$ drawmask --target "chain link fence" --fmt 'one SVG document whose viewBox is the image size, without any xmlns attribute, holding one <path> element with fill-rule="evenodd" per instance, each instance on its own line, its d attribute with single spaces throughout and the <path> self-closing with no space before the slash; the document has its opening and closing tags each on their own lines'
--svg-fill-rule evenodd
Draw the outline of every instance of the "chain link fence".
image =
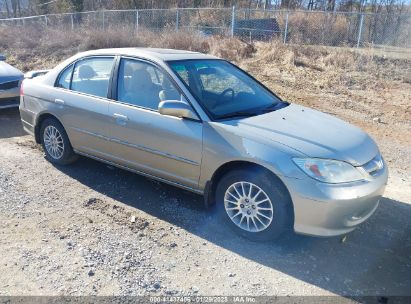
<svg viewBox="0 0 411 304">
<path fill-rule="evenodd" d="M 286 43 L 305 45 L 315 45 L 357 47 L 392 47 L 411 48 L 411 14 L 381 14 L 305 11 L 261 10 L 240 9 L 232 8 L 188 8 L 166 9 L 94 11 L 88 12 L 61 14 L 53 14 L 20 18 L 0 19 L 0 26 L 36 27 L 40 28 L 49 27 L 65 30 L 76 30 L 88 28 L 95 28 L 106 29 L 123 27 L 128 30 L 148 29 L 153 31 L 172 30 L 190 30 L 197 31 L 204 36 L 215 35 L 236 37 L 249 42 L 259 40 L 267 41 L 276 39 Z"/>
</svg>

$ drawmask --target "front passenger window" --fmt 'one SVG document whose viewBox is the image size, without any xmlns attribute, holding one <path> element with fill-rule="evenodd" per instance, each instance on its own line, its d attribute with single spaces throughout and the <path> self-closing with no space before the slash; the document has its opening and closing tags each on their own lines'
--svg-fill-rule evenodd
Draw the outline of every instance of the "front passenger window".
<svg viewBox="0 0 411 304">
<path fill-rule="evenodd" d="M 153 65 L 140 61 L 129 59 L 122 59 L 120 65 L 118 79 L 117 96 L 117 100 L 123 102 L 130 104 L 135 105 L 154 110 L 157 110 L 161 100 L 183 100 L 181 95 L 172 83 L 167 75 L 166 75 Z"/>
<path fill-rule="evenodd" d="M 114 61 L 114 58 L 98 57 L 93 58 L 88 58 L 80 61 L 76 63 L 72 79 L 71 88 L 72 90 L 96 96 L 107 98 L 110 77 Z"/>
</svg>

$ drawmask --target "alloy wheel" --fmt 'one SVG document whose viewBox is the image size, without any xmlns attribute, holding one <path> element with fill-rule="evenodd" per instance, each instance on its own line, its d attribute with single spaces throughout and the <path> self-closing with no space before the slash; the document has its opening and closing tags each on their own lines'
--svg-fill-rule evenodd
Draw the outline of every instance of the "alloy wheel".
<svg viewBox="0 0 411 304">
<path fill-rule="evenodd" d="M 49 125 L 44 130 L 43 138 L 46 150 L 51 157 L 57 160 L 61 158 L 63 156 L 64 152 L 64 143 L 62 135 L 56 127 Z"/>
<path fill-rule="evenodd" d="M 266 229 L 271 223 L 274 215 L 272 202 L 266 193 L 261 188 L 254 184 L 246 181 L 241 181 L 233 184 L 225 191 L 224 201 L 225 211 L 233 223 L 240 228 L 249 232 L 260 232 Z"/>
</svg>

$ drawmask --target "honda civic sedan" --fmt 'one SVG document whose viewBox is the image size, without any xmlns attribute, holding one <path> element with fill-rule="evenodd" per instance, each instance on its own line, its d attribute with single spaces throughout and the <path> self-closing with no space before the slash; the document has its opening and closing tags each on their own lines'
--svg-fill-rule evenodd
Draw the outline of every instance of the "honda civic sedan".
<svg viewBox="0 0 411 304">
<path fill-rule="evenodd" d="M 15 68 L 5 62 L 6 59 L 5 56 L 0 54 L 0 109 L 8 108 L 13 107 L 18 107 L 20 98 L 19 99 L 19 94 L 20 84 L 24 76 L 22 72 Z"/>
<path fill-rule="evenodd" d="M 377 208 L 386 184 L 388 173 L 386 165 L 375 142 L 363 131 L 337 118 L 306 107 L 284 101 L 246 72 L 229 62 L 212 56 L 194 52 L 162 49 L 125 48 L 89 51 L 75 55 L 53 69 L 45 75 L 24 81 L 21 91 L 20 111 L 24 129 L 42 144 L 47 160 L 58 165 L 68 165 L 82 155 L 204 195 L 205 203 L 214 209 L 219 220 L 243 236 L 253 240 L 270 240 L 287 231 L 317 236 L 334 236 L 348 233 L 371 216 Z"/>
</svg>

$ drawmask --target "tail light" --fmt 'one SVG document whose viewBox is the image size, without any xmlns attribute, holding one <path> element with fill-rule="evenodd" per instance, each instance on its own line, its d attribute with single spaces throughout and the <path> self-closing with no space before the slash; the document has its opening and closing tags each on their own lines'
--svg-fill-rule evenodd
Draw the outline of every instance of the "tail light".
<svg viewBox="0 0 411 304">
<path fill-rule="evenodd" d="M 23 87 L 24 81 L 23 79 L 20 85 L 20 97 L 23 97 L 24 95 L 24 91 Z"/>
</svg>

